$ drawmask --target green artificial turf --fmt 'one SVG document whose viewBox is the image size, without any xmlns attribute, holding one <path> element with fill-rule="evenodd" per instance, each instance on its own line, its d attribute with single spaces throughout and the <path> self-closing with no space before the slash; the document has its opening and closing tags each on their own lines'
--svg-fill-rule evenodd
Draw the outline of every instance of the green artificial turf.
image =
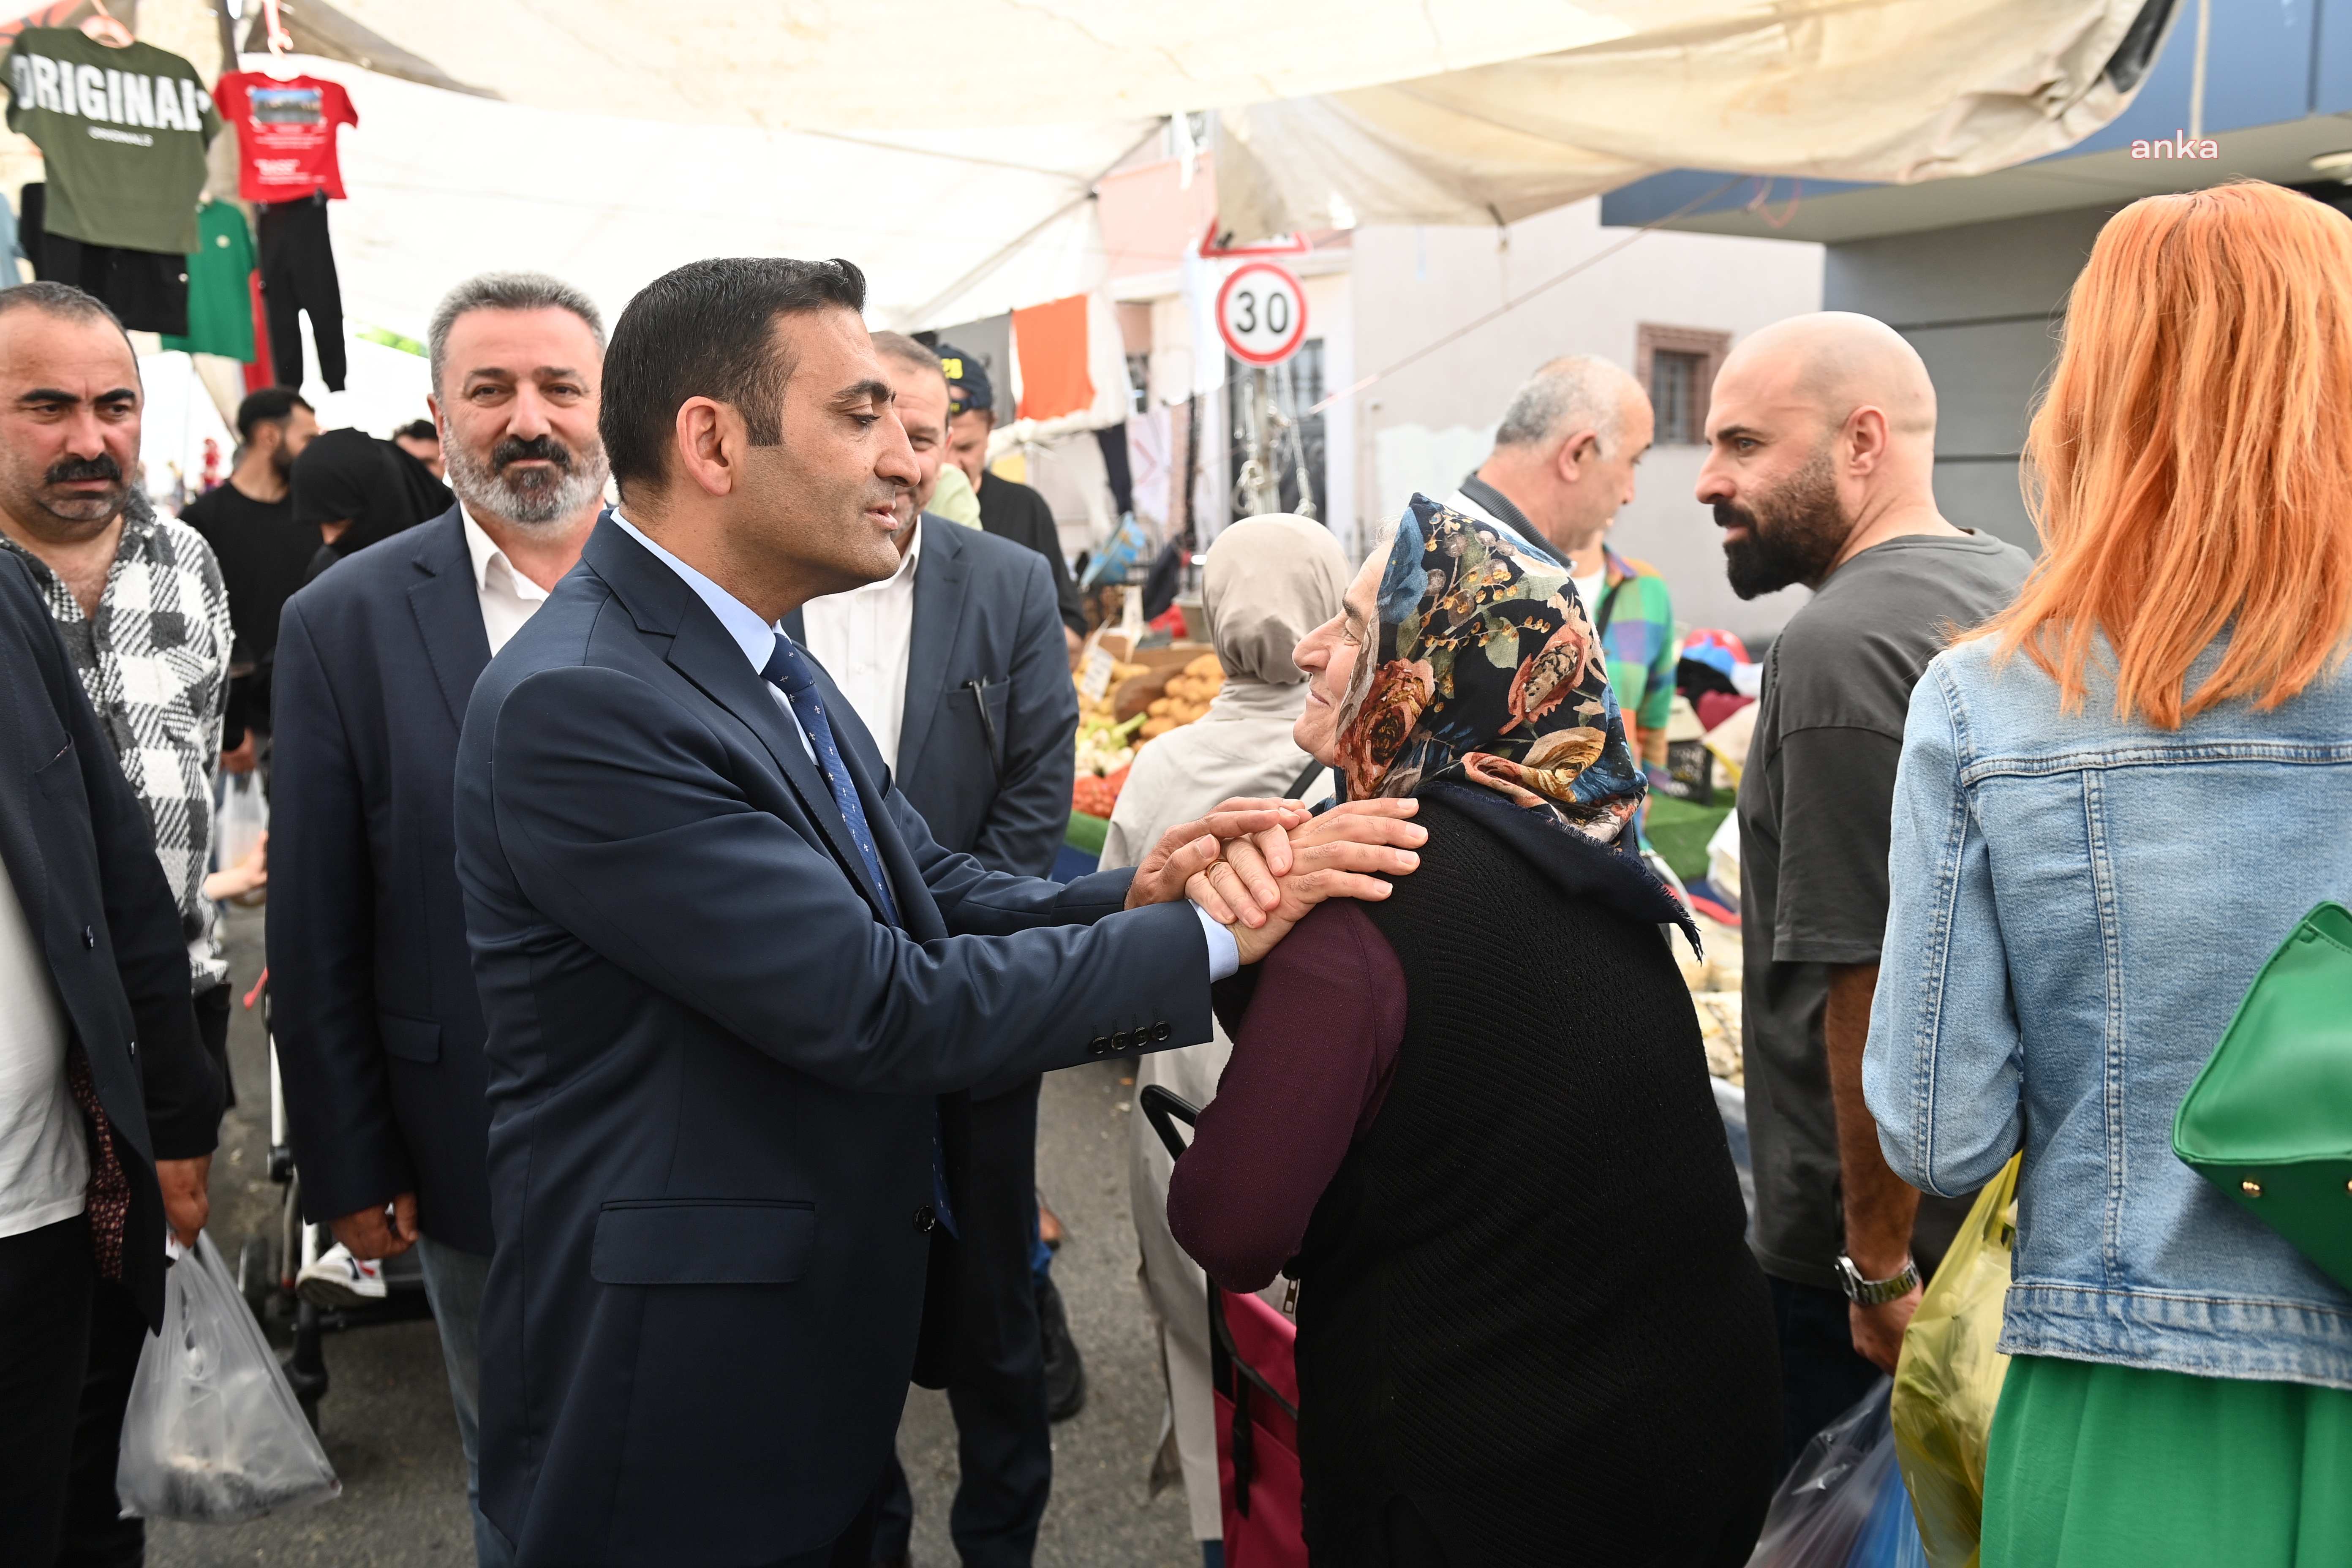
<svg viewBox="0 0 2352 1568">
<path fill-rule="evenodd" d="M 1105 845 L 1108 823 L 1107 819 L 1074 811 L 1070 815 L 1066 833 L 1066 846 L 1085 854 L 1099 857 Z"/>
<path fill-rule="evenodd" d="M 1654 792 L 1650 795 L 1646 830 L 1650 842 L 1680 877 L 1686 880 L 1706 876 L 1707 868 L 1706 844 L 1732 806 L 1729 793 L 1718 788 L 1716 805 L 1703 807 Z"/>
</svg>

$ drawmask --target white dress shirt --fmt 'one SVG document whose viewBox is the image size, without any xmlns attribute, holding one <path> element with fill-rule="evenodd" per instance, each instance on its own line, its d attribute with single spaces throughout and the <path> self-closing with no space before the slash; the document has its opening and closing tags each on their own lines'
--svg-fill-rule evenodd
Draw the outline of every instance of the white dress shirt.
<svg viewBox="0 0 2352 1568">
<path fill-rule="evenodd" d="M 37 934 L 26 916 L 5 864 L 0 866 L 0 1237 L 16 1236 L 61 1221 L 84 1211 L 89 1172 L 86 1124 L 69 1088 L 68 1059 L 70 1030 Z"/>
<path fill-rule="evenodd" d="M 783 634 L 780 624 L 764 624 L 756 612 L 645 534 L 616 510 L 611 514 L 615 524 L 682 580 L 713 613 L 756 671 L 764 671 L 774 652 L 774 637 Z M 1237 940 L 1194 903 L 1207 944 L 1212 984 L 1233 975 L 1239 968 Z M 782 690 L 766 681 L 762 679 L 814 759 L 814 751 L 794 710 Z M 908 551 L 909 565 L 919 545 Z"/>
<path fill-rule="evenodd" d="M 550 594 L 516 567 L 459 501 L 461 521 L 489 648 L 494 658 L 548 598 Z"/>
<path fill-rule="evenodd" d="M 806 647 L 821 662 L 866 725 L 895 776 L 899 768 L 898 747 L 906 696 L 917 572 L 923 535 L 919 517 L 908 549 L 892 576 L 845 592 L 809 600 L 803 607 Z"/>
</svg>

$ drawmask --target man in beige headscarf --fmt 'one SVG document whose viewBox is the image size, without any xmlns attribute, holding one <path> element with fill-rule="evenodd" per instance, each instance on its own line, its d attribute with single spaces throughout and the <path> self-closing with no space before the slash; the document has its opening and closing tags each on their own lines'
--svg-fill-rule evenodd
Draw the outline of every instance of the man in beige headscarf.
<svg viewBox="0 0 2352 1568">
<path fill-rule="evenodd" d="M 1291 795 L 1315 801 L 1331 793 L 1328 775 L 1296 788 L 1312 761 L 1291 738 L 1307 690 L 1292 652 L 1305 635 L 1339 614 L 1350 570 L 1329 530 L 1313 520 L 1281 513 L 1242 520 L 1221 532 L 1207 552 L 1202 579 L 1203 606 L 1225 682 L 1203 718 L 1151 741 L 1137 757 L 1109 823 L 1100 865 L 1107 868 L 1133 864 L 1166 826 L 1198 816 L 1202 802 Z M 1195 1538 L 1204 1542 L 1222 1539 L 1203 1272 L 1171 1238 L 1164 1212 L 1172 1161 L 1140 1115 L 1131 1121 L 1130 1195 L 1142 1258 L 1140 1282 L 1160 1325 L 1171 1411 L 1168 1435 L 1155 1456 L 1151 1477 L 1155 1489 L 1181 1466 Z M 1233 1047 L 1221 1026 L 1210 1042 L 1150 1056 L 1138 1064 L 1138 1090 L 1155 1082 L 1198 1106 L 1209 1102 Z"/>
</svg>

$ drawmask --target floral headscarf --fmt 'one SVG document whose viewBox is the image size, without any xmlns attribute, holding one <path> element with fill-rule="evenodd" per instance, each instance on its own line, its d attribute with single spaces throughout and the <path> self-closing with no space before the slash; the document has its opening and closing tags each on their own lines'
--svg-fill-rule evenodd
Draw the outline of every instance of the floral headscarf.
<svg viewBox="0 0 2352 1568">
<path fill-rule="evenodd" d="M 1426 784 L 1458 778 L 1551 816 L 1600 845 L 1617 845 L 1645 795 L 1645 779 L 1630 753 L 1599 637 L 1566 572 L 1528 552 L 1500 530 L 1416 494 L 1400 523 L 1380 587 L 1377 645 L 1360 655 L 1338 751 L 1351 798 L 1410 795 Z"/>
</svg>

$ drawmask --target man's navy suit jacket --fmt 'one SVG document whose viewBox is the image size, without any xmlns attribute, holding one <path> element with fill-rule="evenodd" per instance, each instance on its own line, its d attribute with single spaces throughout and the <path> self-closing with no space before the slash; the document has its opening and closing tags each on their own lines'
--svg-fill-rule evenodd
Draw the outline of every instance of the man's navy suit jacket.
<svg viewBox="0 0 2352 1568">
<path fill-rule="evenodd" d="M 486 1255 L 492 1250 L 483 1018 L 469 958 L 456 871 L 452 787 L 465 705 L 491 657 L 458 509 L 340 561 L 286 604 L 276 657 L 268 929 L 273 1027 L 307 1215 L 320 1223 L 416 1192 L 420 1228 L 442 1243 Z"/>
<path fill-rule="evenodd" d="M 151 1325 L 160 1326 L 163 1299 L 165 1220 L 154 1161 L 192 1158 L 213 1152 L 225 1095 L 217 1070 L 201 1041 L 189 992 L 187 948 L 175 893 L 163 873 L 144 812 L 125 777 L 72 668 L 69 654 L 24 563 L 0 552 L 0 855 L 107 1118 L 131 1190 L 123 1237 L 123 1281 Z"/>
<path fill-rule="evenodd" d="M 1067 832 L 1075 771 L 1074 743 L 1078 710 L 1051 571 L 1045 558 L 1025 545 L 925 513 L 916 577 L 895 784 L 943 848 L 970 853 L 989 869 L 1030 877 L 1050 873 Z M 1033 1084 L 1034 1073 L 975 1086 L 982 1100 Z M 804 643 L 803 613 L 795 609 L 782 620 L 787 634 Z"/>
<path fill-rule="evenodd" d="M 1042 556 L 1020 544 L 926 513 L 915 577 L 907 680 L 894 781 L 943 847 L 971 853 L 990 869 L 1038 877 L 1051 870 L 1066 833 L 1075 766 L 1073 745 L 1078 710 L 1050 569 Z M 802 612 L 784 616 L 784 630 L 805 644 Z"/>
<path fill-rule="evenodd" d="M 1181 901 L 1122 914 L 1128 875 L 1106 872 L 1066 886 L 1002 875 L 941 847 L 885 775 L 871 739 L 828 679 L 818 684 L 906 926 L 883 923 L 877 890 L 792 721 L 730 635 L 683 580 L 606 519 L 569 576 L 475 687 L 457 768 L 458 872 L 488 1030 L 491 1181 L 498 1243 L 483 1310 L 481 1505 L 530 1568 L 618 1563 L 756 1564 L 818 1548 L 846 1527 L 879 1478 L 913 1366 L 929 1242 L 936 1097 L 1009 1071 L 1031 1072 L 1209 1036 L 1207 945 L 1194 910 Z"/>
</svg>

